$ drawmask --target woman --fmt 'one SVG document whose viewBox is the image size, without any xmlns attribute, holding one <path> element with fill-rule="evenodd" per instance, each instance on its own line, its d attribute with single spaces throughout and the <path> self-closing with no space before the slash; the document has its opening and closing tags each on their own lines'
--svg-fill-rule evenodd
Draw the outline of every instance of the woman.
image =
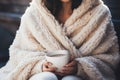
<svg viewBox="0 0 120 80">
<path fill-rule="evenodd" d="M 120 58 L 118 49 L 116 33 L 115 33 L 111 19 L 111 15 L 109 10 L 104 4 L 101 0 L 33 0 L 31 3 L 30 7 L 28 7 L 24 15 L 22 16 L 21 23 L 19 30 L 18 30 L 15 38 L 13 43 L 10 47 L 10 58 L 8 62 L 4 67 L 0 69 L 0 79 L 3 80 L 59 80 L 111 80 L 115 80 L 115 76 L 114 72 L 116 68 Z M 49 51 L 53 51 L 56 50 L 66 50 L 70 52 L 71 58 L 70 62 L 62 68 L 63 69 L 59 72 L 56 71 L 56 67 L 52 67 L 51 63 L 46 61 L 45 58 L 45 54 L 49 54 Z"/>
</svg>

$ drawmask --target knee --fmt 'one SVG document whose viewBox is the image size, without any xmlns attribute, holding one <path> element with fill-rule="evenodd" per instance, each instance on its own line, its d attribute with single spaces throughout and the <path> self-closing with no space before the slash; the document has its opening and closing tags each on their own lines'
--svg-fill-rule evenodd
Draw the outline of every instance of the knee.
<svg viewBox="0 0 120 80">
<path fill-rule="evenodd" d="M 37 74 L 31 77 L 29 80 L 58 80 L 56 75 L 50 72 L 43 72 L 38 74 Z"/>
<path fill-rule="evenodd" d="M 82 79 L 76 76 L 75 76 L 69 75 L 71 76 L 66 76 L 61 79 L 63 80 L 82 80 Z"/>
</svg>

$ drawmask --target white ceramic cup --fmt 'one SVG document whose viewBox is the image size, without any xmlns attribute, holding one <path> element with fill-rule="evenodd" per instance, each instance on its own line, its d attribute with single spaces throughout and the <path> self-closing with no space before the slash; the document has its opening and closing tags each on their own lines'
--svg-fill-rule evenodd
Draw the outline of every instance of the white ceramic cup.
<svg viewBox="0 0 120 80">
<path fill-rule="evenodd" d="M 60 71 L 62 67 L 66 65 L 69 61 L 70 59 L 70 55 L 68 51 L 66 50 L 58 50 L 54 51 L 51 51 L 46 54 L 46 59 L 47 61 L 52 63 L 54 68 L 55 66 L 57 69 L 57 71 Z"/>
</svg>

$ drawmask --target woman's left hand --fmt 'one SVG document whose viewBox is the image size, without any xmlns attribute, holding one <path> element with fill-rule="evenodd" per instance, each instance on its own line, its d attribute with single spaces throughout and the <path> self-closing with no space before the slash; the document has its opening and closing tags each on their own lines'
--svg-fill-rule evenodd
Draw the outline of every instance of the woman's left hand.
<svg viewBox="0 0 120 80">
<path fill-rule="evenodd" d="M 69 63 L 63 67 L 61 71 L 60 72 L 56 72 L 57 75 L 64 76 L 72 74 L 75 74 L 77 71 L 77 61 L 73 60 L 71 61 L 69 62 L 71 63 Z"/>
</svg>

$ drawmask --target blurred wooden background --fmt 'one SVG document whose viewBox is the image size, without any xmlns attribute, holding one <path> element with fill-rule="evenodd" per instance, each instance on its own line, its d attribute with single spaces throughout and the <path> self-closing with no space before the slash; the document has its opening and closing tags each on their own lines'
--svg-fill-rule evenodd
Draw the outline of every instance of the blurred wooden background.
<svg viewBox="0 0 120 80">
<path fill-rule="evenodd" d="M 13 40 L 15 36 L 16 31 L 18 28 L 20 23 L 20 19 L 25 10 L 28 5 L 29 7 L 29 4 L 30 0 L 0 0 L 0 66 L 3 66 L 8 59 L 9 57 L 8 53 L 8 49 Z"/>
</svg>

